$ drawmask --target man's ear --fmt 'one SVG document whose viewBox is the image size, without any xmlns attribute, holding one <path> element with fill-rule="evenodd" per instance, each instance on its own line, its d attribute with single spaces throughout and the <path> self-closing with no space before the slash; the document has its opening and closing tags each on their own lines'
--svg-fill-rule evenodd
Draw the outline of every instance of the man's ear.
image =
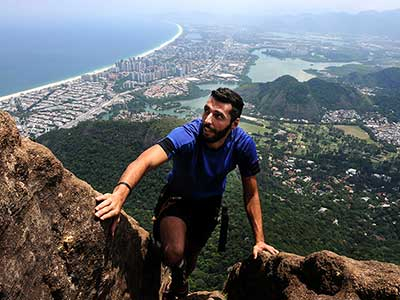
<svg viewBox="0 0 400 300">
<path fill-rule="evenodd" d="M 232 121 L 231 129 L 235 129 L 239 124 L 240 120 L 239 116 L 233 123 Z"/>
</svg>

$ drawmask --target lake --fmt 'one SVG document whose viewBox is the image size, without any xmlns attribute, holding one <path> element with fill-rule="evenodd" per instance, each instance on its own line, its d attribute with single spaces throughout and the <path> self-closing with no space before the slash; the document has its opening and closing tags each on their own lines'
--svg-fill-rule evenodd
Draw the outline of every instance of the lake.
<svg viewBox="0 0 400 300">
<path fill-rule="evenodd" d="M 322 70 L 330 66 L 341 66 L 350 63 L 335 63 L 337 62 L 321 63 L 310 62 L 296 58 L 292 58 L 280 59 L 261 53 L 266 49 L 258 49 L 251 53 L 259 57 L 255 63 L 250 68 L 248 75 L 253 82 L 267 82 L 272 81 L 284 75 L 290 75 L 296 78 L 300 81 L 306 81 L 315 77 L 315 76 L 304 71 L 306 69 L 311 69 Z"/>
</svg>

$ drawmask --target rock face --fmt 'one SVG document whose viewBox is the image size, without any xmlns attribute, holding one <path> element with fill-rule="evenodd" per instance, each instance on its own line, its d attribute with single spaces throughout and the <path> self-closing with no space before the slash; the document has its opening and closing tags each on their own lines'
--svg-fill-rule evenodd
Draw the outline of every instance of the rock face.
<svg viewBox="0 0 400 300">
<path fill-rule="evenodd" d="M 228 300 L 243 300 L 248 299 L 257 300 L 262 299 L 277 300 L 281 299 L 292 300 L 400 300 L 400 266 L 374 261 L 358 261 L 327 251 L 322 251 L 303 257 L 287 253 L 281 253 L 275 257 L 267 254 L 262 255 L 256 260 L 250 258 L 233 266 L 224 289 Z"/>
<path fill-rule="evenodd" d="M 100 222 L 94 218 L 95 197 L 97 193 L 86 183 L 78 179 L 61 164 L 48 149 L 25 138 L 20 137 L 13 119 L 7 114 L 0 111 L 0 299 L 158 299 L 160 276 L 160 267 L 157 259 L 152 257 L 149 235 L 135 220 L 125 214 L 122 215 L 114 240 L 110 237 L 109 222 Z"/>
</svg>

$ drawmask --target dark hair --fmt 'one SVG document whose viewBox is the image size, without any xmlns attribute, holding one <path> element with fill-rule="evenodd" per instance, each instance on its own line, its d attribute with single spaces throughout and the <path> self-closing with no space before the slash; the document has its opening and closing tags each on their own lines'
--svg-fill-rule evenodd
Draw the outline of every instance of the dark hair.
<svg viewBox="0 0 400 300">
<path fill-rule="evenodd" d="M 235 121 L 241 115 L 242 111 L 244 105 L 243 100 L 239 94 L 228 88 L 218 88 L 217 90 L 213 90 L 211 93 L 211 97 L 212 97 L 216 100 L 225 103 L 229 103 L 232 105 L 232 109 L 230 113 L 231 117 L 231 122 Z"/>
</svg>

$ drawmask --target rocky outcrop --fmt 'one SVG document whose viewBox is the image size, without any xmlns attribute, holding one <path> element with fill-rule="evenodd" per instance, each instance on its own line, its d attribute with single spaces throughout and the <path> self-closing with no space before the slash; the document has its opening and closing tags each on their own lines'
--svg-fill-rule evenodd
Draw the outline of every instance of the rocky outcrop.
<svg viewBox="0 0 400 300">
<path fill-rule="evenodd" d="M 78 179 L 61 164 L 48 149 L 25 138 L 21 138 L 13 120 L 7 113 L 0 112 L 0 299 L 122 299 L 157 299 L 160 279 L 160 267 L 151 250 L 149 235 L 133 218 L 123 214 L 114 239 L 110 237 L 109 222 L 100 222 L 94 218 L 95 197 L 98 193 L 83 181 Z"/>
<path fill-rule="evenodd" d="M 63 167 L 48 149 L 25 138 L 20 137 L 14 121 L 8 114 L 0 111 L 0 299 L 58 300 L 65 299 L 126 299 L 145 300 L 158 299 L 160 286 L 168 284 L 168 275 L 165 269 L 160 269 L 160 261 L 147 232 L 132 218 L 123 213 L 115 237 L 110 237 L 109 221 L 101 222 L 94 218 L 95 197 L 98 193 Z M 400 266 L 372 261 L 364 262 L 354 260 L 324 251 L 305 257 L 284 253 L 275 256 L 261 255 L 257 260 L 249 259 L 234 266 L 228 278 L 225 288 L 229 300 L 255 299 L 317 300 L 340 299 L 355 300 L 378 299 L 400 300 Z M 225 297 L 219 292 L 196 292 L 186 298 L 192 300 L 221 300 Z"/>
<path fill-rule="evenodd" d="M 321 251 L 305 257 L 284 253 L 274 256 L 266 254 L 262 255 L 256 260 L 250 258 L 233 266 L 224 289 L 228 300 L 243 300 L 247 299 L 258 300 L 264 299 L 275 300 L 283 299 L 288 300 L 400 300 L 400 266 L 374 261 L 358 261 L 327 251 Z"/>
</svg>

